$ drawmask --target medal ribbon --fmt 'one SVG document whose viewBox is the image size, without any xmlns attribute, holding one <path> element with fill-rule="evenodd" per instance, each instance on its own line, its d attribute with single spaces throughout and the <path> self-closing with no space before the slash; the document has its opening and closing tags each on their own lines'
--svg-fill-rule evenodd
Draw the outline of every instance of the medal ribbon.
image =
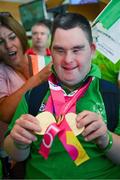
<svg viewBox="0 0 120 180">
<path fill-rule="evenodd" d="M 54 138 L 60 131 L 60 130 L 56 123 L 52 123 L 47 129 L 42 140 L 42 141 L 39 151 L 38 150 L 39 154 L 40 154 L 46 159 L 47 159 L 50 151 L 50 149 L 52 145 Z"/>
<path fill-rule="evenodd" d="M 71 112 L 75 112 L 76 104 L 77 99 L 82 97 L 88 88 L 92 80 L 92 77 L 89 77 L 85 82 L 83 86 L 81 87 L 76 91 L 69 95 L 66 95 L 66 94 L 60 86 L 56 85 L 57 83 L 53 75 L 52 74 L 49 78 L 49 84 L 51 95 L 48 99 L 48 101 L 46 105 L 46 111 L 48 111 L 52 113 L 54 111 L 56 115 L 56 120 L 57 118 L 59 122 L 57 123 L 52 123 L 47 129 L 43 137 L 43 139 L 40 147 L 39 152 L 44 158 L 48 158 L 49 153 L 55 136 L 58 135 L 58 136 L 64 147 L 69 154 L 72 159 L 75 163 L 77 165 L 78 165 L 85 161 L 89 159 L 88 155 L 87 154 L 69 126 L 65 118 L 66 113 Z"/>
</svg>

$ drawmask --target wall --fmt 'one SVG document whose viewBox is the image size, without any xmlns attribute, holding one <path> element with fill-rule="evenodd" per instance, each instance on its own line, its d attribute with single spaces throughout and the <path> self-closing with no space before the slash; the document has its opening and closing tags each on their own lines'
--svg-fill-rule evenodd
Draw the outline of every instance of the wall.
<svg viewBox="0 0 120 180">
<path fill-rule="evenodd" d="M 20 4 L 21 3 L 4 2 L 0 2 L 0 12 L 5 11 L 6 13 L 6 11 L 11 13 L 13 17 L 17 18 L 15 19 L 19 21 L 20 20 L 20 16 L 18 8 Z"/>
<path fill-rule="evenodd" d="M 68 7 L 68 11 L 72 12 L 76 12 L 81 14 L 85 16 L 90 20 L 93 21 L 97 16 L 101 10 L 100 5 L 98 4 L 89 4 L 89 5 L 75 6 L 70 6 Z"/>
<path fill-rule="evenodd" d="M 92 4 L 79 6 L 70 6 L 68 7 L 68 11 L 72 12 L 76 12 L 80 13 L 84 15 L 90 20 L 94 20 L 96 17 L 106 5 L 109 1 L 110 0 L 101 0 L 104 1 L 96 4 Z M 19 21 L 20 21 L 19 7 L 20 3 L 3 2 L 0 2 L 0 12 L 3 11 L 7 11 L 11 12 L 12 15 Z M 62 4 L 63 0 L 48 0 L 46 3 L 48 8 L 52 8 L 57 6 L 61 4 Z"/>
<path fill-rule="evenodd" d="M 85 15 L 89 20 L 93 21 L 104 8 L 107 4 L 105 1 L 107 0 L 102 0 L 105 2 L 101 2 L 92 4 L 87 5 L 89 4 L 83 5 L 69 5 L 67 10 L 70 12 L 75 12 Z M 49 0 L 47 1 L 47 5 L 48 9 L 53 8 L 59 5 L 55 2 L 57 1 Z M 60 4 L 63 2 L 59 0 L 59 4 Z"/>
</svg>

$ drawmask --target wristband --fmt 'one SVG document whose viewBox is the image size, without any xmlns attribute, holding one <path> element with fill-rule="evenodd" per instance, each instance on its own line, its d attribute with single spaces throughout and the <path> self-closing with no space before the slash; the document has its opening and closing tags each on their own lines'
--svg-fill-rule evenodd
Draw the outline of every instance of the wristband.
<svg viewBox="0 0 120 180">
<path fill-rule="evenodd" d="M 113 142 L 112 133 L 108 131 L 109 141 L 107 145 L 104 149 L 102 149 L 100 150 L 104 153 L 108 152 L 111 148 L 113 144 Z"/>
<path fill-rule="evenodd" d="M 29 148 L 31 146 L 28 144 L 20 144 L 15 141 L 14 140 L 14 145 L 19 149 L 24 150 Z"/>
</svg>

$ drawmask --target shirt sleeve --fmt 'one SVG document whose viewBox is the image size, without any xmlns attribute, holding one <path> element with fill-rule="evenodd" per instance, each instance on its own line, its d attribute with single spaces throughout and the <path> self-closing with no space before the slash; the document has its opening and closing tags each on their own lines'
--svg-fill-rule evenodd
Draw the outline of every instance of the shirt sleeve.
<svg viewBox="0 0 120 180">
<path fill-rule="evenodd" d="M 24 114 L 28 114 L 28 106 L 25 95 L 24 95 L 18 105 L 13 117 L 10 124 L 9 124 L 7 132 L 6 131 L 5 136 L 7 136 L 9 134 L 13 127 L 17 119 L 21 117 L 20 116 Z"/>
<path fill-rule="evenodd" d="M 6 77 L 7 79 L 4 69 L 4 67 L 0 65 L 0 98 L 7 96 L 8 96 L 9 92 L 8 93 L 7 80 Z"/>
</svg>

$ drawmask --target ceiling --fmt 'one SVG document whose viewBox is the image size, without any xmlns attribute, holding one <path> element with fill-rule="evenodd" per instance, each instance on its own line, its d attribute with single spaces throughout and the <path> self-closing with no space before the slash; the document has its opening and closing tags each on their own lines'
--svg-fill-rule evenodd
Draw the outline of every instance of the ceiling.
<svg viewBox="0 0 120 180">
<path fill-rule="evenodd" d="M 0 0 L 1 3 L 2 1 L 5 2 L 13 2 L 26 3 L 34 0 L 22 0 L 24 1 L 20 0 Z M 102 2 L 108 3 L 110 0 L 99 0 Z M 44 2 L 49 1 L 51 0 L 47 0 Z"/>
<path fill-rule="evenodd" d="M 91 5 L 90 8 L 86 5 L 87 6 L 69 6 L 69 7 L 68 11 L 73 12 L 80 12 L 91 20 L 94 20 L 95 18 L 107 4 L 107 3 L 111 1 L 112 0 L 100 0 L 101 3 L 95 4 L 96 5 Z M 30 1 L 35 1 L 33 0 L 0 0 L 0 12 L 2 12 L 3 10 L 3 12 L 7 10 L 9 12 L 19 21 L 21 20 L 19 9 L 20 4 L 32 2 Z M 69 1 L 67 0 L 44 0 L 46 4 L 48 9 L 52 8 L 57 7 L 63 3 L 64 2 Z"/>
<path fill-rule="evenodd" d="M 2 1 L 5 2 L 13 2 L 26 3 L 31 1 L 33 0 L 23 0 L 25 1 L 17 0 L 0 0 L 1 3 Z"/>
<path fill-rule="evenodd" d="M 20 3 L 22 4 L 27 3 L 35 0 L 0 0 L 0 2 L 7 2 Z M 45 2 L 50 1 L 52 0 L 44 0 Z"/>
</svg>

